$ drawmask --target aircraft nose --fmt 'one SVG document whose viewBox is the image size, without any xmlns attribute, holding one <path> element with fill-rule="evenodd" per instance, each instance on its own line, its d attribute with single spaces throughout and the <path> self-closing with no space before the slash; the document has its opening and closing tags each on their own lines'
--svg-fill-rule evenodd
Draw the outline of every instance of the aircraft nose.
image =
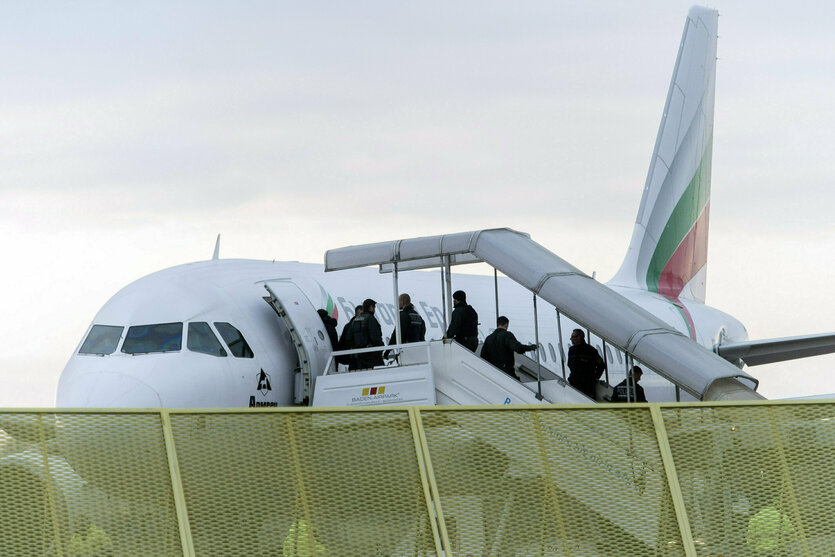
<svg viewBox="0 0 835 557">
<path fill-rule="evenodd" d="M 92 372 L 74 378 L 60 389 L 57 403 L 58 407 L 75 408 L 161 408 L 162 404 L 158 393 L 148 385 L 137 379 L 126 374 L 114 372 Z"/>
</svg>

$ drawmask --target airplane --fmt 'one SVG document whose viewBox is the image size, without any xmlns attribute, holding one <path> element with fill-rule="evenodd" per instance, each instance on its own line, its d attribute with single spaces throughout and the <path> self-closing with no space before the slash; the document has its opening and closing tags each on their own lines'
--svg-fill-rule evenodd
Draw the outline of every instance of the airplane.
<svg viewBox="0 0 835 557">
<path fill-rule="evenodd" d="M 378 301 L 376 316 L 389 338 L 397 315 L 389 278 L 369 268 L 326 273 L 320 264 L 219 258 L 219 238 L 212 259 L 173 267 L 143 277 L 117 292 L 97 313 L 60 376 L 56 400 L 58 407 L 100 408 L 105 407 L 256 407 L 304 404 L 309 398 L 298 377 L 299 355 L 287 324 L 267 299 L 292 310 L 310 351 L 326 355 L 333 349 L 316 310 L 323 309 L 343 327 L 366 297 Z M 629 248 L 620 269 L 606 286 L 694 341 L 740 367 L 835 352 L 835 334 L 750 341 L 744 326 L 732 316 L 705 304 L 709 220 L 718 12 L 694 6 L 688 14 Z M 403 274 L 400 292 L 408 292 L 427 326 L 427 339 L 443 338 L 445 317 L 438 271 L 416 271 Z M 504 276 L 495 280 L 501 295 L 500 312 L 510 318 L 511 329 L 523 344 L 535 340 L 529 292 Z M 456 273 L 452 279 L 453 289 L 468 292 L 468 302 L 480 312 L 479 337 L 483 340 L 495 324 L 494 277 Z M 559 369 L 573 322 L 541 318 L 539 360 L 552 371 Z M 694 399 L 659 376 L 645 373 L 643 384 L 650 401 Z M 611 384 L 626 376 L 625 354 L 606 346 L 590 332 L 589 339 L 608 362 Z M 326 358 L 319 356 L 322 372 Z"/>
</svg>

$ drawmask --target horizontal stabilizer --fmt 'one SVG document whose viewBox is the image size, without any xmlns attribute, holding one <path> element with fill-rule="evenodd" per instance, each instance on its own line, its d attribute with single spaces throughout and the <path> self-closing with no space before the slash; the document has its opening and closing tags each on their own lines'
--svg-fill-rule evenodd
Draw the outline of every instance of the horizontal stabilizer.
<svg viewBox="0 0 835 557">
<path fill-rule="evenodd" d="M 729 343 L 716 346 L 716 352 L 722 357 L 732 362 L 740 359 L 749 366 L 765 364 L 826 354 L 835 353 L 835 333 L 821 334 L 782 338 Z"/>
</svg>

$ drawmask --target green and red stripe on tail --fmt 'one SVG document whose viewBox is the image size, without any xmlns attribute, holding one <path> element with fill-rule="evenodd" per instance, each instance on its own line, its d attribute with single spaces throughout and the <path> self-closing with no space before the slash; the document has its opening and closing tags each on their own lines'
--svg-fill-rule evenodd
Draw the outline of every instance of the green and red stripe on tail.
<svg viewBox="0 0 835 557">
<path fill-rule="evenodd" d="M 330 317 L 334 319 L 338 320 L 338 309 L 331 295 L 319 284 L 322 302 L 321 303 L 323 307 Z"/>
<path fill-rule="evenodd" d="M 680 299 L 683 290 L 707 263 L 707 251 L 709 224 L 710 194 L 710 170 L 711 149 L 708 149 L 694 176 L 673 210 L 658 242 L 647 269 L 646 280 L 647 289 L 661 294 L 675 305 L 687 324 L 691 338 L 696 339 L 696 332 L 692 316 Z"/>
</svg>

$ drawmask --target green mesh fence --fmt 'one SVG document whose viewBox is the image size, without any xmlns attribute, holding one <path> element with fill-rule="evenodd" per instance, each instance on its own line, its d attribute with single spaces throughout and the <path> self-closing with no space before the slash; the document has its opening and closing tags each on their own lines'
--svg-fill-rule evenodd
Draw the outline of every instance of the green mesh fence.
<svg viewBox="0 0 835 557">
<path fill-rule="evenodd" d="M 153 556 L 484 556 L 708 556 L 712 557 L 817 556 L 835 555 L 835 528 L 830 517 L 835 508 L 835 404 L 826 401 L 780 403 L 368 409 L 275 409 L 231 411 L 0 411 L 0 555 L 90 557 Z"/>
<path fill-rule="evenodd" d="M 306 555 L 373 556 L 378 555 L 424 556 L 436 553 L 429 513 L 419 469 L 416 446 L 408 411 L 378 412 L 303 412 L 172 415 L 171 420 L 196 555 L 214 556 L 245 555 L 271 556 Z"/>
<path fill-rule="evenodd" d="M 145 555 L 174 556 L 182 553 L 160 413 L 52 413 L 0 414 L 0 428 L 15 441 L 16 451 L 6 453 L 0 460 L 0 554 L 19 556 L 60 555 L 74 557 L 118 555 Z"/>
<path fill-rule="evenodd" d="M 835 505 L 835 471 L 831 464 L 835 455 L 835 404 L 809 404 L 672 407 L 662 408 L 671 450 L 675 463 L 694 540 L 709 555 L 755 556 L 774 555 L 830 556 L 835 552 L 835 526 L 831 518 Z"/>
<path fill-rule="evenodd" d="M 573 555 L 582 556 L 635 555 L 675 555 L 681 553 L 681 540 L 649 410 L 645 407 L 630 409 L 559 409 L 424 411 L 420 413 L 452 551 L 456 555 Z"/>
</svg>

